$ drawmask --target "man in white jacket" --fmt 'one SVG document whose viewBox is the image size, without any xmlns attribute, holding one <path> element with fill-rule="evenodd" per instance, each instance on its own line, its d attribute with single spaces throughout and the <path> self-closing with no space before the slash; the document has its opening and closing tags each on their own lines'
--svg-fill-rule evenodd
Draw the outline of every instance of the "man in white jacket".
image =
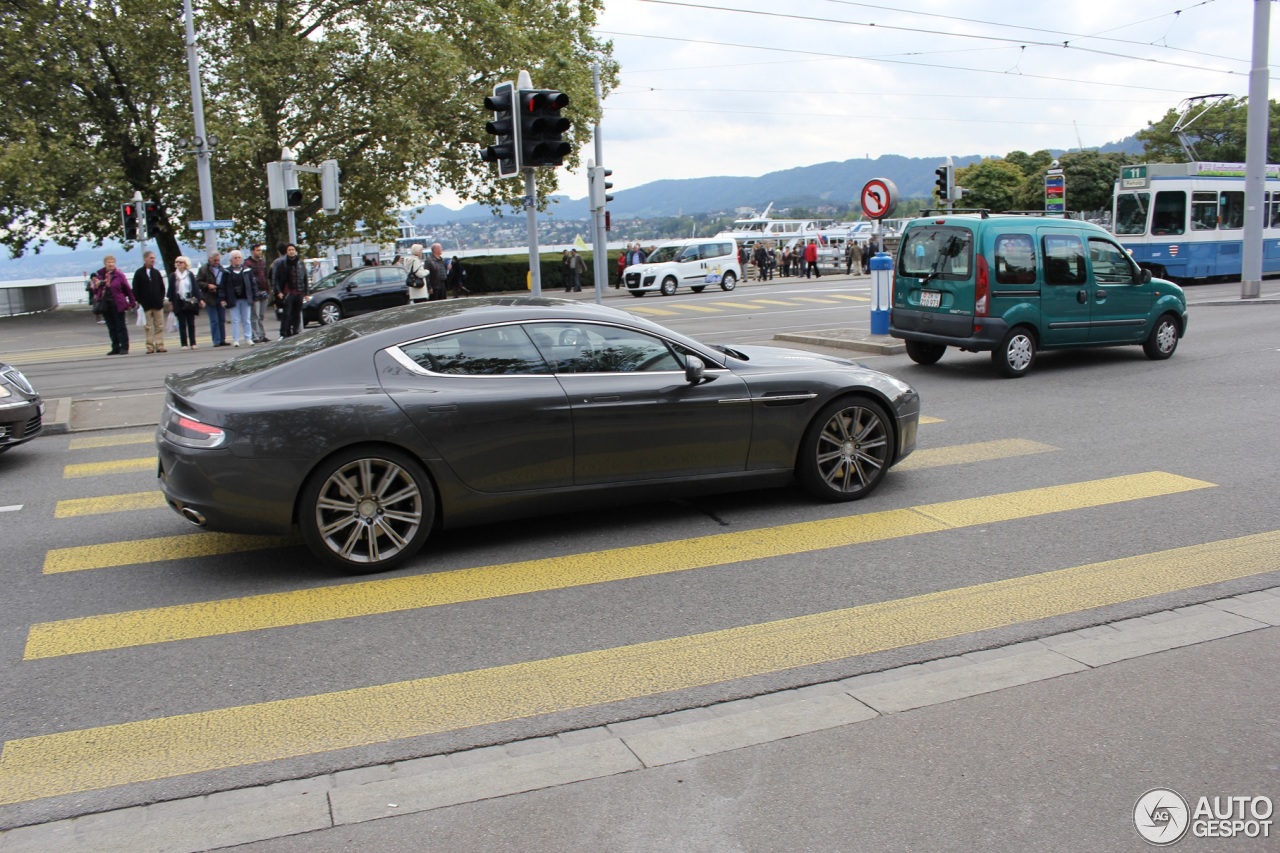
<svg viewBox="0 0 1280 853">
<path fill-rule="evenodd" d="M 414 303 L 425 302 L 429 300 L 428 281 L 429 271 L 423 261 L 423 255 L 424 247 L 420 244 L 413 244 L 410 249 L 410 253 L 405 262 L 406 278 L 410 282 L 409 289 L 410 300 Z"/>
</svg>

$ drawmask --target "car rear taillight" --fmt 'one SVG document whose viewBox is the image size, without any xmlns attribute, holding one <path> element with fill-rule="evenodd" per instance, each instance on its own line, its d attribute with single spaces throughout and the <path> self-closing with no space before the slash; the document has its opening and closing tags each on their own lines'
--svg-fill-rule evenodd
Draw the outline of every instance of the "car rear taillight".
<svg viewBox="0 0 1280 853">
<path fill-rule="evenodd" d="M 974 316 L 979 317 L 988 317 L 990 299 L 989 268 L 985 257 L 979 253 L 977 257 L 975 284 L 975 297 Z"/>
<path fill-rule="evenodd" d="M 204 423 L 170 408 L 162 430 L 165 438 L 177 445 L 197 449 L 212 449 L 226 444 L 227 432 L 219 427 Z"/>
</svg>

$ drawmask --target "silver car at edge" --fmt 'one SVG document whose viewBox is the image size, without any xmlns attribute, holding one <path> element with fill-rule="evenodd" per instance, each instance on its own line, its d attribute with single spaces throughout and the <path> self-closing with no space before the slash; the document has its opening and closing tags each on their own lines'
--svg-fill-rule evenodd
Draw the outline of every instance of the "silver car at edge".
<svg viewBox="0 0 1280 853">
<path fill-rule="evenodd" d="M 919 396 L 907 383 L 842 358 L 764 346 L 711 347 L 619 310 L 548 298 L 515 295 L 417 304 L 346 320 L 167 381 L 166 410 L 157 433 L 160 486 L 170 506 L 198 527 L 239 533 L 288 534 L 296 525 L 310 549 L 324 561 L 356 574 L 388 569 L 416 554 L 434 530 L 570 509 L 796 483 L 820 500 L 843 501 L 865 498 L 916 444 Z"/>
</svg>

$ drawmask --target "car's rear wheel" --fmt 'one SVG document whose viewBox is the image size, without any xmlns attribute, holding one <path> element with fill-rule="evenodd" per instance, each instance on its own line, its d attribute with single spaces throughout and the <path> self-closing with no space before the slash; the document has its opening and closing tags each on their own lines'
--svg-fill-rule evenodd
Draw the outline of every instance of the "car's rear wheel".
<svg viewBox="0 0 1280 853">
<path fill-rule="evenodd" d="M 319 318 L 321 323 L 325 325 L 331 325 L 341 320 L 343 316 L 341 306 L 334 302 L 326 302 L 321 307 L 319 311 Z"/>
<path fill-rule="evenodd" d="M 667 296 L 674 295 L 677 290 L 677 283 L 676 279 L 672 277 L 667 277 L 662 283 L 660 288 L 662 295 Z"/>
<path fill-rule="evenodd" d="M 1018 326 L 1008 332 L 1000 344 L 992 353 L 993 364 L 1001 375 L 1010 378 L 1017 378 L 1026 374 L 1034 362 L 1036 354 L 1036 341 L 1029 327 Z"/>
<path fill-rule="evenodd" d="M 912 361 L 922 365 L 931 365 L 939 361 L 946 351 L 947 345 L 909 340 L 905 342 L 907 354 Z"/>
<path fill-rule="evenodd" d="M 1172 315 L 1165 314 L 1158 319 L 1149 336 L 1143 345 L 1144 352 L 1151 360 L 1163 360 L 1172 356 L 1178 344 L 1179 336 L 1178 324 Z"/>
<path fill-rule="evenodd" d="M 889 417 L 882 406 L 869 398 L 859 396 L 840 399 L 824 407 L 806 429 L 800 448 L 797 463 L 797 478 L 806 491 L 823 500 L 835 502 L 857 500 L 871 493 L 880 483 L 892 462 L 893 450 L 893 431 Z"/>
<path fill-rule="evenodd" d="M 345 571 L 363 574 L 387 570 L 416 554 L 429 534 L 435 519 L 435 497 L 429 478 L 420 464 L 400 450 L 384 447 L 352 448 L 327 460 L 313 472 L 304 486 L 298 511 L 301 533 L 308 547 L 322 560 Z"/>
<path fill-rule="evenodd" d="M 723 275 L 720 285 L 723 291 L 733 291 L 736 287 L 736 277 L 733 273 L 729 272 Z"/>
</svg>

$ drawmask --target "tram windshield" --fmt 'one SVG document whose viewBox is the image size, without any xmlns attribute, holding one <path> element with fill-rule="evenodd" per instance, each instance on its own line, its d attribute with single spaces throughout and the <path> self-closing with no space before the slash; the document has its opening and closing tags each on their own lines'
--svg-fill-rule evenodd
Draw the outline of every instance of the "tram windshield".
<svg viewBox="0 0 1280 853">
<path fill-rule="evenodd" d="M 1123 193 L 1116 196 L 1115 234 L 1124 235 L 1145 234 L 1150 200 L 1150 193 Z"/>
</svg>

